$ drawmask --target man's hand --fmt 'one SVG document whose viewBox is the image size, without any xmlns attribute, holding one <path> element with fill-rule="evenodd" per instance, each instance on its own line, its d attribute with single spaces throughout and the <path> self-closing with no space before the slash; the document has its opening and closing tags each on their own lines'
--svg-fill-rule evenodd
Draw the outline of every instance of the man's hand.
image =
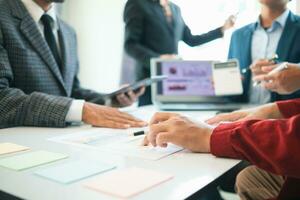
<svg viewBox="0 0 300 200">
<path fill-rule="evenodd" d="M 222 28 L 223 33 L 227 30 L 231 28 L 235 25 L 236 20 L 236 16 L 232 15 L 228 17 L 228 20 L 227 18 Z"/>
<path fill-rule="evenodd" d="M 174 54 L 164 54 L 160 55 L 160 58 L 163 59 L 174 59 L 178 58 L 178 56 Z"/>
<path fill-rule="evenodd" d="M 263 72 L 262 68 L 268 66 L 274 65 L 274 62 L 272 61 L 270 61 L 266 59 L 262 59 L 258 60 L 251 64 L 250 68 L 252 73 L 252 77 L 254 80 L 257 76 L 262 75 L 264 75 L 268 73 L 264 71 Z"/>
<path fill-rule="evenodd" d="M 262 70 L 265 74 L 257 76 L 253 79 L 256 81 L 260 81 L 262 86 L 263 87 L 274 92 L 276 92 L 280 94 L 290 94 L 300 89 L 300 66 L 296 64 L 291 64 L 289 63 L 287 64 L 288 68 L 276 73 L 272 74 L 273 75 L 268 75 L 268 73 L 274 69 L 278 65 L 266 66 L 262 67 Z"/>
<path fill-rule="evenodd" d="M 196 123 L 191 121 L 187 118 L 173 113 L 156 113 L 153 117 L 150 123 L 150 128 L 149 132 L 144 141 L 146 146 L 149 142 L 154 146 L 167 147 L 167 143 L 172 143 L 192 151 L 195 152 L 210 152 L 210 137 L 214 127 L 212 127 L 203 123 Z"/>
<path fill-rule="evenodd" d="M 245 120 L 260 119 L 278 119 L 282 118 L 282 116 L 276 103 L 271 103 L 256 108 L 241 110 L 235 111 L 231 113 L 220 114 L 208 120 L 205 122 L 211 125 L 216 125 L 222 122 L 232 122 Z"/>
<path fill-rule="evenodd" d="M 141 87 L 139 90 L 135 91 L 130 91 L 126 93 L 121 93 L 123 94 L 117 95 L 114 99 L 113 97 L 112 105 L 118 107 L 124 107 L 132 105 L 133 103 L 137 101 L 139 96 L 143 95 L 145 91 L 145 87 Z M 126 87 L 128 85 L 126 85 L 122 87 Z"/>
<path fill-rule="evenodd" d="M 118 109 L 104 106 L 97 105 L 92 103 L 85 103 L 83 108 L 82 121 L 88 124 L 99 127 L 113 128 L 124 129 L 132 127 L 142 127 L 147 125 L 147 123 L 135 118 L 132 116 L 126 113 L 120 112 Z"/>
</svg>

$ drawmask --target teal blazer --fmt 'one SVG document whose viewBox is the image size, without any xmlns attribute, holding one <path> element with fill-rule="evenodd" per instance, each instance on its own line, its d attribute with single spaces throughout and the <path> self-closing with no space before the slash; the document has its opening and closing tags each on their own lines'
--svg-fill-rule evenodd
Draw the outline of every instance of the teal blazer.
<svg viewBox="0 0 300 200">
<path fill-rule="evenodd" d="M 300 17 L 290 12 L 284 29 L 278 45 L 276 53 L 278 54 L 280 60 L 289 62 L 294 63 L 300 63 Z M 230 59 L 235 58 L 239 60 L 240 64 L 241 71 L 248 68 L 251 64 L 251 51 L 252 37 L 256 27 L 256 23 L 252 23 L 237 30 L 233 34 L 231 40 L 228 58 Z M 233 97 L 234 101 L 243 102 L 248 102 L 249 100 L 248 94 L 251 81 L 251 71 L 247 69 L 247 72 L 244 76 L 243 83 L 244 91 L 243 95 Z M 271 97 L 271 101 L 285 100 L 290 99 L 296 98 L 300 98 L 300 90 L 292 94 L 288 95 L 279 95 L 278 93 L 272 92 Z"/>
</svg>

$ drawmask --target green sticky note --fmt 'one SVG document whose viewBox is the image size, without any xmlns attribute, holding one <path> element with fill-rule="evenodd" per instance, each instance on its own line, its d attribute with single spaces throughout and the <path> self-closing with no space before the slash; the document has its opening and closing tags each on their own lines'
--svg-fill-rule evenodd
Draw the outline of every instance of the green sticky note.
<svg viewBox="0 0 300 200">
<path fill-rule="evenodd" d="M 0 166 L 10 169 L 18 171 L 27 169 L 52 162 L 63 159 L 67 158 L 68 156 L 64 154 L 48 152 L 46 151 L 35 151 L 37 152 L 32 152 L 19 155 L 6 158 L 0 160 Z"/>
</svg>

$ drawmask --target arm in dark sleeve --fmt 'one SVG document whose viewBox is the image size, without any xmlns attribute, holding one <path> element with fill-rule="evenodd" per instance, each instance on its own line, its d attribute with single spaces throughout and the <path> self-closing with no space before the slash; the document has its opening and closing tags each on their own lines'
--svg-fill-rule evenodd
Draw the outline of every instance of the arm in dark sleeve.
<svg viewBox="0 0 300 200">
<path fill-rule="evenodd" d="M 74 80 L 73 86 L 72 93 L 71 97 L 77 99 L 84 99 L 85 101 L 92 102 L 97 104 L 104 105 L 105 103 L 104 94 L 98 93 L 92 90 L 82 88 L 80 85 L 80 82 L 77 76 L 76 76 Z"/>
<path fill-rule="evenodd" d="M 288 119 L 278 120 L 256 120 L 232 123 L 222 124 L 215 128 L 211 137 L 211 153 L 217 156 L 233 158 L 246 160 L 259 167 L 267 171 L 280 175 L 291 177 L 300 178 L 300 161 L 299 157 L 300 149 L 300 114 Z"/>
<path fill-rule="evenodd" d="M 153 51 L 142 44 L 141 43 L 143 35 L 143 28 L 144 24 L 143 14 L 138 4 L 139 3 L 134 0 L 129 0 L 126 5 L 125 8 L 124 14 L 125 30 L 125 49 L 127 53 L 139 62 L 144 64 L 144 66 L 148 65 L 151 58 L 160 56 L 159 54 Z"/>
<path fill-rule="evenodd" d="M 12 87 L 13 78 L 13 74 L 8 57 L 7 52 L 3 45 L 3 39 L 0 28 L 0 128 L 5 128 L 19 126 L 29 126 L 52 127 L 62 127 L 66 126 L 65 118 L 71 104 L 72 99 L 68 98 L 49 95 L 42 93 L 34 92 L 29 95 L 25 94 L 22 90 Z"/>
<path fill-rule="evenodd" d="M 184 23 L 184 29 L 183 36 L 182 40 L 187 44 L 192 47 L 207 43 L 216 39 L 223 37 L 224 33 L 223 35 L 222 27 L 216 29 L 201 35 L 193 35 L 191 32 L 190 28 Z M 177 9 L 180 11 L 178 11 L 181 16 L 181 12 L 179 8 Z"/>
</svg>

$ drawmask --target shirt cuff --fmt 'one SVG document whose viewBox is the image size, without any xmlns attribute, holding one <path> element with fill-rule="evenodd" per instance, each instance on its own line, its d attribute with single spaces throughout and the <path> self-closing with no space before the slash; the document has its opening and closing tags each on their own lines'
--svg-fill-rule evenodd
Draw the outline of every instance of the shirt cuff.
<svg viewBox="0 0 300 200">
<path fill-rule="evenodd" d="M 83 100 L 73 100 L 71 104 L 70 108 L 66 116 L 66 122 L 71 123 L 75 123 L 82 122 L 82 116 L 83 108 L 85 101 Z"/>
<path fill-rule="evenodd" d="M 297 99 L 281 101 L 276 102 L 277 106 L 278 106 L 279 110 L 283 116 L 285 118 L 289 118 L 300 113 L 300 98 L 298 99 Z"/>
<path fill-rule="evenodd" d="M 238 154 L 237 153 L 234 149 L 232 145 L 232 141 L 234 136 L 234 132 L 235 132 L 237 128 L 241 126 L 242 122 L 235 122 L 233 123 L 227 123 L 221 124 L 215 128 L 211 136 L 210 144 L 211 152 L 214 155 L 220 157 L 239 158 Z"/>
</svg>

